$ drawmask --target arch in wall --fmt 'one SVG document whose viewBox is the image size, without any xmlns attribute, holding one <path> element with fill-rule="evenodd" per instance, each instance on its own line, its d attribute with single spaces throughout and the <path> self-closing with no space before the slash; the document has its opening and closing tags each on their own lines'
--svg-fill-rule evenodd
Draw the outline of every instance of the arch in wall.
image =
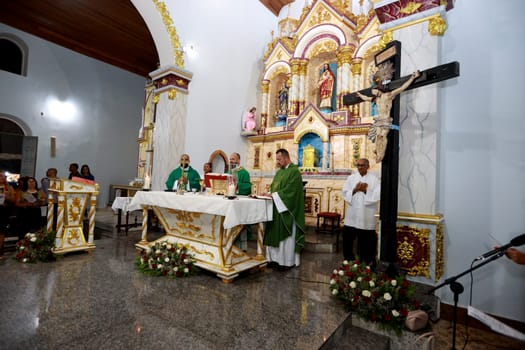
<svg viewBox="0 0 525 350">
<path fill-rule="evenodd" d="M 10 33 L 0 33 L 0 51 L 3 57 L 0 63 L 0 69 L 16 74 L 24 76 L 28 76 L 27 75 L 28 47 L 22 39 Z"/>
<path fill-rule="evenodd" d="M 30 128 L 24 121 L 17 117 L 4 113 L 0 113 L 0 133 L 6 133 L 15 134 L 23 136 L 32 136 L 32 132 Z"/>
<path fill-rule="evenodd" d="M 311 48 L 314 43 L 320 40 L 330 39 L 336 43 L 338 47 L 343 45 L 347 43 L 346 37 L 343 31 L 338 27 L 332 24 L 324 24 L 315 27 L 306 32 L 299 40 L 294 53 L 294 57 L 306 58 L 307 53 L 309 48 Z"/>
<path fill-rule="evenodd" d="M 212 170 L 215 174 L 217 172 L 216 169 L 218 169 L 222 165 L 224 169 L 224 173 L 228 172 L 229 168 L 229 160 L 227 155 L 224 151 L 220 150 L 214 150 L 216 151 L 212 152 L 208 160 L 208 162 L 212 163 Z"/>
</svg>

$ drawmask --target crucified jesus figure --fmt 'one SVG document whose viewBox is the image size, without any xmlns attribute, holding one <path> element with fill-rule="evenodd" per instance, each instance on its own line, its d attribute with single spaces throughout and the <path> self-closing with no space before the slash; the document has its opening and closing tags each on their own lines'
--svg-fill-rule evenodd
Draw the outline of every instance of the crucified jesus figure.
<svg viewBox="0 0 525 350">
<path fill-rule="evenodd" d="M 378 87 L 371 90 L 372 96 L 366 96 L 357 91 L 356 93 L 363 101 L 375 101 L 377 105 L 378 116 L 375 118 L 374 123 L 369 130 L 368 137 L 375 145 L 376 162 L 379 163 L 383 160 L 387 144 L 387 136 L 392 126 L 392 118 L 389 116 L 394 98 L 409 87 L 412 82 L 420 76 L 420 72 L 416 70 L 405 83 L 395 90 L 389 91 Z"/>
</svg>

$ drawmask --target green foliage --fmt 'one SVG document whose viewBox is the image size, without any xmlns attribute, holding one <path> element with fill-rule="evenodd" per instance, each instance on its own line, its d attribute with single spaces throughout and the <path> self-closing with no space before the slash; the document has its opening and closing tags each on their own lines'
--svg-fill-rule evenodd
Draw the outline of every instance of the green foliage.
<svg viewBox="0 0 525 350">
<path fill-rule="evenodd" d="M 52 250 L 55 246 L 56 231 L 52 231 L 48 232 L 44 231 L 33 233 L 27 233 L 24 238 L 18 241 L 16 245 L 16 251 L 15 260 L 25 263 L 35 263 L 39 261 L 45 262 L 55 260 L 56 257 Z"/>
<path fill-rule="evenodd" d="M 136 258 L 136 264 L 139 270 L 147 275 L 158 276 L 166 276 L 174 278 L 181 277 L 186 277 L 191 275 L 198 271 L 198 269 L 195 265 L 195 260 L 191 254 L 187 251 L 187 248 L 180 244 L 173 244 L 166 241 L 158 242 L 148 250 L 142 252 L 141 255 Z"/>
<path fill-rule="evenodd" d="M 382 329 L 395 332 L 399 335 L 405 328 L 405 321 L 409 311 L 420 307 L 420 303 L 413 299 L 415 288 L 404 276 L 392 278 L 385 274 L 377 274 L 371 271 L 370 267 L 356 260 L 348 262 L 344 260 L 341 266 L 333 271 L 330 282 L 330 288 L 332 295 L 343 302 L 347 311 L 351 311 L 361 319 L 375 323 Z"/>
</svg>

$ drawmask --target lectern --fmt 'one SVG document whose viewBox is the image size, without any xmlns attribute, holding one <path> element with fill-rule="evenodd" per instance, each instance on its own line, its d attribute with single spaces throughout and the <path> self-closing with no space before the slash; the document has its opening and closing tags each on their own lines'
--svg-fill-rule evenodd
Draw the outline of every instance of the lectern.
<svg viewBox="0 0 525 350">
<path fill-rule="evenodd" d="M 53 227 L 54 216 L 56 215 L 56 234 L 55 247 L 52 251 L 56 254 L 63 254 L 69 252 L 84 250 L 89 251 L 95 248 L 94 239 L 94 234 L 96 203 L 96 198 L 99 192 L 99 186 L 95 183 L 87 183 L 63 179 L 51 179 L 49 188 L 47 222 L 47 230 L 51 231 Z M 88 229 L 88 240 L 86 241 L 83 230 L 83 223 L 86 210 L 89 210 L 88 218 L 89 222 Z M 56 212 L 54 202 L 56 197 L 57 201 Z"/>
</svg>

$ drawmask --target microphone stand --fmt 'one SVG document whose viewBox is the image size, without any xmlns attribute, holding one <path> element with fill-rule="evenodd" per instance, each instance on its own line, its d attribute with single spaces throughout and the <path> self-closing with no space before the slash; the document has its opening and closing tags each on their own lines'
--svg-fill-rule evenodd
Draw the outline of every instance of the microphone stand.
<svg viewBox="0 0 525 350">
<path fill-rule="evenodd" d="M 456 350 L 455 344 L 456 340 L 457 316 L 458 305 L 459 295 L 465 290 L 461 283 L 457 282 L 457 278 L 458 279 L 466 274 L 471 272 L 499 258 L 505 254 L 504 250 L 502 250 L 489 258 L 485 259 L 480 263 L 474 266 L 455 276 L 451 277 L 447 279 L 442 283 L 434 287 L 427 292 L 429 295 L 438 289 L 446 285 L 450 285 L 450 289 L 454 295 L 453 318 L 453 327 L 452 350 Z"/>
</svg>

